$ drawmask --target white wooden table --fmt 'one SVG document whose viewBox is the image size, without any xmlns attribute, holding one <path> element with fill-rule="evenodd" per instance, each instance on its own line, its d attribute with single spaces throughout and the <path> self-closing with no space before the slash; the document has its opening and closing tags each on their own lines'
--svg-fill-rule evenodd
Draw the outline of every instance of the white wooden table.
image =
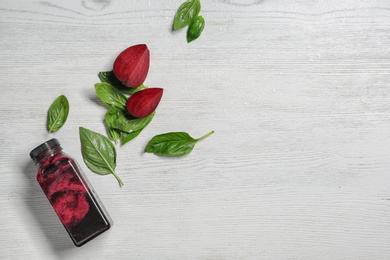
<svg viewBox="0 0 390 260">
<path fill-rule="evenodd" d="M 185 30 L 171 32 L 174 13 L 182 1 L 131 1 L 97 0 L 67 1 L 27 1 L 1 0 L 0 5 L 0 147 L 0 259 L 390 259 L 390 0 L 361 1 L 257 0 L 203 0 L 201 13 L 207 22 L 202 37 L 189 44 L 185 42 Z M 97 72 L 111 70 L 116 55 L 125 48 L 138 43 L 147 43 L 151 53 L 151 66 L 145 85 L 164 88 L 165 92 L 152 123 L 135 139 L 123 147 L 118 146 L 117 171 L 126 185 L 120 189 L 113 176 L 102 176 L 92 173 L 82 161 L 78 131 L 79 125 L 105 134 L 102 121 L 106 108 L 97 100 L 93 87 L 98 81 Z M 28 155 L 35 146 L 53 137 L 59 139 L 66 152 L 78 160 L 116 223 L 110 231 L 80 248 L 74 247 L 35 180 L 36 170 Z M 191 154 L 182 158 L 164 158 L 142 152 L 148 140 L 157 134 L 173 131 L 185 131 L 197 137 L 215 129 L 215 134 L 199 143 Z M 68 97 L 71 109 L 67 123 L 58 133 L 46 133 L 47 107 L 62 93 Z"/>
</svg>

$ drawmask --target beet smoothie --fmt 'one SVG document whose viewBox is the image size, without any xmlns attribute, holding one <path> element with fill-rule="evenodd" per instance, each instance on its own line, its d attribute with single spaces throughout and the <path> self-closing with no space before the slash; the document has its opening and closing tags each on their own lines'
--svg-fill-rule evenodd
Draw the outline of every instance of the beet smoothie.
<svg viewBox="0 0 390 260">
<path fill-rule="evenodd" d="M 39 167 L 37 175 L 37 180 L 75 245 L 79 247 L 110 228 L 110 220 L 108 215 L 86 178 L 73 159 L 64 153 L 57 139 L 51 139 L 33 150 L 29 155 Z"/>
</svg>

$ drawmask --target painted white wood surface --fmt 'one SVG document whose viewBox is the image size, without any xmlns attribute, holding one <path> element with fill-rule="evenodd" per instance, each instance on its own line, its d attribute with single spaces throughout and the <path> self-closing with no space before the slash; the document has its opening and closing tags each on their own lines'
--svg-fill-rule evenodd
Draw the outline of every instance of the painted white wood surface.
<svg viewBox="0 0 390 260">
<path fill-rule="evenodd" d="M 185 30 L 171 32 L 173 14 L 182 1 L 131 1 L 97 0 L 67 1 L 0 1 L 0 161 L 0 259 L 390 259 L 390 0 L 359 1 L 261 0 L 203 0 L 201 13 L 207 24 L 202 37 L 190 44 L 185 43 Z M 151 66 L 145 85 L 165 88 L 164 96 L 153 121 L 140 136 L 124 147 L 118 147 L 117 171 L 126 185 L 120 189 L 112 176 L 99 176 L 89 171 L 82 162 L 78 133 L 79 125 L 104 133 L 103 116 L 106 110 L 95 97 L 93 85 L 99 81 L 96 73 L 110 69 L 117 54 L 125 48 L 136 43 L 147 43 L 151 52 Z M 113 218 L 116 225 L 108 232 L 79 249 L 74 247 L 35 181 L 36 170 L 28 156 L 31 149 L 51 137 L 58 138 L 66 151 L 78 160 Z M 154 135 L 171 131 L 186 131 L 197 137 L 215 129 L 215 134 L 198 144 L 190 155 L 183 158 L 164 158 L 142 153 L 145 144 Z M 60 93 L 69 97 L 71 111 L 67 123 L 58 133 L 48 135 L 45 128 L 47 108 Z"/>
</svg>

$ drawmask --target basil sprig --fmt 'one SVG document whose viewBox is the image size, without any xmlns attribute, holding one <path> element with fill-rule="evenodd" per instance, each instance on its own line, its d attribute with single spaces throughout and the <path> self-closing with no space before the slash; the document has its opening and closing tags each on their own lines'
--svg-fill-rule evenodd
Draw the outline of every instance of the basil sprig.
<svg viewBox="0 0 390 260">
<path fill-rule="evenodd" d="M 61 95 L 52 103 L 48 111 L 48 113 L 47 128 L 49 133 L 55 132 L 59 130 L 65 123 L 67 119 L 69 112 L 69 103 L 67 98 L 63 95 Z"/>
<path fill-rule="evenodd" d="M 205 21 L 203 17 L 201 16 L 197 16 L 191 23 L 187 31 L 187 41 L 188 43 L 198 38 L 201 34 L 205 26 Z"/>
<path fill-rule="evenodd" d="M 124 185 L 122 181 L 119 177 L 115 172 L 116 164 L 116 150 L 112 142 L 108 138 L 103 135 L 80 126 L 79 131 L 81 146 L 81 150 L 84 162 L 90 170 L 98 174 L 104 175 L 113 174 L 117 180 L 120 186 Z"/>
<path fill-rule="evenodd" d="M 184 132 L 173 132 L 157 135 L 152 138 L 148 143 L 144 152 L 156 154 L 155 155 L 176 157 L 181 156 L 188 154 L 192 151 L 194 147 L 197 142 L 206 138 L 210 135 L 214 133 L 214 131 L 212 131 L 207 134 L 197 139 L 192 138 L 188 133 Z"/>
<path fill-rule="evenodd" d="M 150 123 L 154 116 L 155 112 L 146 117 L 142 118 L 134 118 L 130 116 L 126 110 L 126 105 L 127 97 L 119 90 L 110 84 L 111 83 L 104 82 L 95 84 L 96 93 L 99 98 L 105 103 L 109 105 L 109 107 L 105 115 L 104 119 L 109 137 L 114 141 L 117 142 L 121 139 L 121 145 L 125 144 L 139 135 L 142 130 Z M 141 87 L 137 87 L 138 91 L 146 87 L 142 84 Z"/>
<path fill-rule="evenodd" d="M 109 135 L 112 140 L 116 142 L 121 139 L 121 145 L 125 144 L 139 135 L 144 128 L 150 123 L 154 116 L 155 112 L 146 117 L 142 118 L 131 118 L 124 110 L 119 110 L 115 107 L 111 106 L 107 112 L 105 116 L 105 121 Z"/>
<path fill-rule="evenodd" d="M 198 38 L 201 34 L 205 26 L 205 22 L 203 16 L 198 16 L 200 12 L 201 8 L 200 0 L 188 0 L 182 4 L 178 9 L 175 15 L 173 26 L 173 29 L 176 30 L 189 26 L 187 30 L 187 41 L 188 43 Z"/>
</svg>

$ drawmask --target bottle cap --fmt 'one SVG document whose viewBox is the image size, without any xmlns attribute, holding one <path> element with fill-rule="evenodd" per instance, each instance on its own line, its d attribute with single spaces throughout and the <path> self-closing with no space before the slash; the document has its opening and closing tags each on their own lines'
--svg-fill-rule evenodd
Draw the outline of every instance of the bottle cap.
<svg viewBox="0 0 390 260">
<path fill-rule="evenodd" d="M 33 160 L 43 152 L 52 148 L 55 146 L 60 146 L 60 144 L 58 140 L 54 138 L 53 138 L 42 144 L 37 147 L 30 152 L 30 156 Z"/>
</svg>

